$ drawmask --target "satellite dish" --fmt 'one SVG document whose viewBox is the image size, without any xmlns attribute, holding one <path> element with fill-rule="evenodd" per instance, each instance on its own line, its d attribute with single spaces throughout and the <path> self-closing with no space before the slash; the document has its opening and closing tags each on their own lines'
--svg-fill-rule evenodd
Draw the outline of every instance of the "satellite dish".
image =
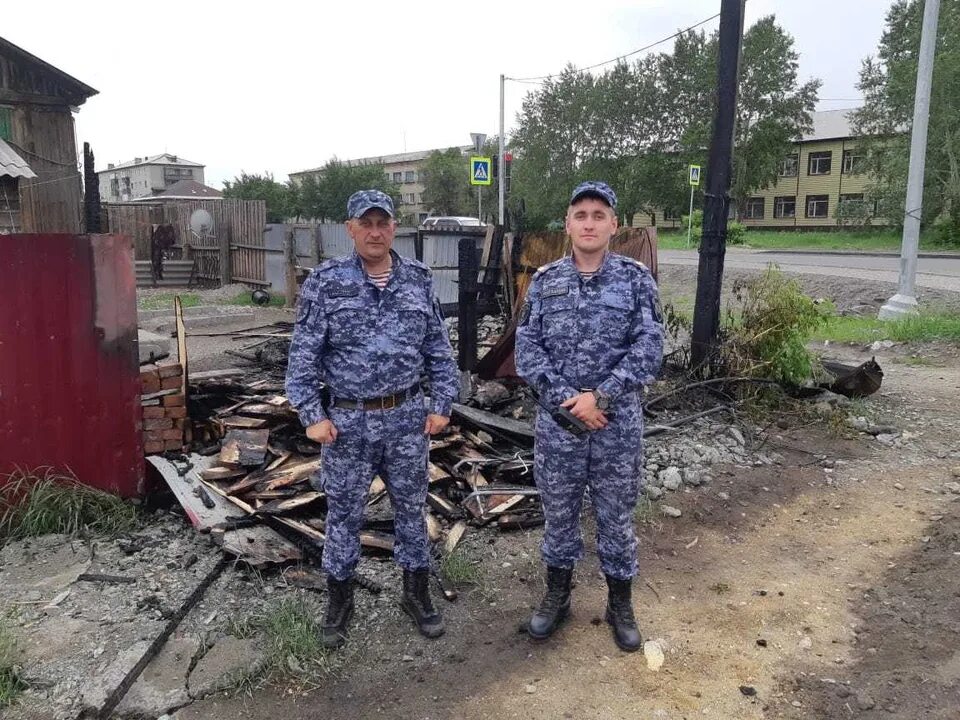
<svg viewBox="0 0 960 720">
<path fill-rule="evenodd" d="M 189 221 L 191 230 L 194 235 L 199 238 L 205 238 L 214 236 L 214 221 L 212 215 L 206 210 L 201 208 L 196 210 L 192 213 Z"/>
</svg>

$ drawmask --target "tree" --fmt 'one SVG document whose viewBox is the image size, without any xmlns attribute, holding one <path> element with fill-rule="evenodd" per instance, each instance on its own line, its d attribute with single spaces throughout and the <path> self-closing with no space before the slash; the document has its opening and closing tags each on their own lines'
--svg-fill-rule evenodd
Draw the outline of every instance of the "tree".
<svg viewBox="0 0 960 720">
<path fill-rule="evenodd" d="M 876 58 L 868 57 L 861 66 L 859 89 L 864 93 L 865 103 L 853 116 L 855 132 L 871 137 L 866 144 L 866 168 L 873 178 L 869 191 L 885 207 L 881 214 L 895 222 L 902 222 L 909 162 L 909 150 L 923 9 L 923 3 L 918 0 L 896 0 L 888 12 Z M 930 107 L 922 218 L 928 225 L 936 219 L 941 240 L 960 242 L 960 0 L 944 0 L 941 5 Z"/>
<path fill-rule="evenodd" d="M 621 216 L 628 221 L 635 212 L 657 208 L 679 211 L 686 210 L 689 187 L 686 183 L 686 166 L 692 162 L 702 165 L 710 142 L 716 74 L 717 36 L 694 31 L 678 35 L 672 52 L 647 56 L 630 65 L 621 62 L 598 77 L 569 66 L 525 97 L 512 145 L 517 158 L 513 186 L 514 195 L 524 200 L 529 227 L 541 227 L 563 216 L 571 188 L 580 180 L 598 176 L 610 182 L 619 190 Z M 791 142 L 810 126 L 819 80 L 799 84 L 797 80 L 797 54 L 793 48 L 793 39 L 768 16 L 758 21 L 744 36 L 732 196 L 741 205 L 753 191 L 772 182 Z"/>
<path fill-rule="evenodd" d="M 393 198 L 395 205 L 399 205 L 399 191 L 396 185 L 388 180 L 381 165 L 375 164 L 348 165 L 333 157 L 315 176 L 306 176 L 299 184 L 300 203 L 303 215 L 325 222 L 344 222 L 347 218 L 347 201 L 354 192 L 363 189 L 377 189 L 387 193 Z"/>
<path fill-rule="evenodd" d="M 468 180 L 469 161 L 459 148 L 453 147 L 443 151 L 435 150 L 427 157 L 421 170 L 421 179 L 424 185 L 423 202 L 433 215 L 466 215 L 465 210 L 468 204 L 469 178 Z"/>
<path fill-rule="evenodd" d="M 296 203 L 295 199 L 291 198 L 289 187 L 275 181 L 271 173 L 259 174 L 249 174 L 242 171 L 240 176 L 231 181 L 224 181 L 223 197 L 250 200 L 264 200 L 266 204 L 267 223 L 282 223 L 293 214 L 293 207 Z"/>
</svg>

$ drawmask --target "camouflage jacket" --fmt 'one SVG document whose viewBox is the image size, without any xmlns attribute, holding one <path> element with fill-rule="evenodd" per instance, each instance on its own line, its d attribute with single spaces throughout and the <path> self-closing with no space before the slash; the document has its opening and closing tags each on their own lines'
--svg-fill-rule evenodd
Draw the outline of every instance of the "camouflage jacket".
<svg viewBox="0 0 960 720">
<path fill-rule="evenodd" d="M 516 364 L 518 372 L 539 394 L 547 405 L 555 406 L 586 388 L 596 388 L 614 399 L 651 382 L 660 369 L 663 349 L 663 328 L 657 286 L 649 271 L 641 262 L 608 252 L 599 271 L 588 280 L 583 281 L 570 255 L 541 268 L 533 277 L 519 320 L 516 343 Z"/>
<path fill-rule="evenodd" d="M 366 276 L 359 254 L 327 260 L 313 271 L 301 289 L 294 334 L 290 349 L 286 385 L 288 399 L 297 410 L 305 427 L 327 418 L 321 403 L 322 384 L 328 386 L 332 395 L 356 400 L 381 397 L 402 391 L 418 383 L 425 372 L 429 380 L 433 413 L 450 416 L 452 402 L 458 394 L 458 372 L 439 303 L 434 294 L 432 275 L 427 265 L 392 252 L 393 272 L 387 285 L 382 291 Z"/>
</svg>

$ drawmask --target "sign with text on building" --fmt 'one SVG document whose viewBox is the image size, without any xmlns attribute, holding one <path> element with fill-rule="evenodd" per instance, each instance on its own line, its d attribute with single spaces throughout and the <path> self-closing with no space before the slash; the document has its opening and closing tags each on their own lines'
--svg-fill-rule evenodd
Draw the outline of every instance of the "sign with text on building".
<svg viewBox="0 0 960 720">
<path fill-rule="evenodd" d="M 699 186 L 700 182 L 701 166 L 697 165 L 689 165 L 689 184 L 692 186 Z"/>
<path fill-rule="evenodd" d="M 484 185 L 488 186 L 492 184 L 491 161 L 491 157 L 473 156 L 470 159 L 471 174 L 470 179 L 471 185 Z"/>
</svg>

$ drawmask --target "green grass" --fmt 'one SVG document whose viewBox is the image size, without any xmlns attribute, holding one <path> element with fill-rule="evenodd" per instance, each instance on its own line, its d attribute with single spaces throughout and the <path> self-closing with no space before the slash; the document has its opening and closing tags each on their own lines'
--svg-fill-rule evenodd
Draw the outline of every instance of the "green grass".
<svg viewBox="0 0 960 720">
<path fill-rule="evenodd" d="M 245 291 L 240 293 L 235 297 L 224 304 L 246 306 L 256 306 L 251 297 L 251 291 Z M 285 296 L 272 293 L 267 307 L 284 307 L 285 303 Z"/>
<path fill-rule="evenodd" d="M 901 244 L 901 233 L 890 230 L 855 231 L 815 231 L 805 232 L 775 231 L 749 228 L 744 235 L 745 243 L 740 246 L 728 246 L 770 250 L 783 249 L 833 250 L 888 252 L 899 252 Z M 658 235 L 658 247 L 665 249 L 687 249 L 686 231 L 666 229 Z M 928 251 L 960 251 L 960 246 L 947 246 L 937 245 L 929 237 L 921 237 L 920 249 Z"/>
<path fill-rule="evenodd" d="M 21 676 L 19 667 L 16 661 L 15 640 L 0 617 L 0 707 L 8 706 L 12 704 L 19 693 L 25 689 L 27 685 Z"/>
<path fill-rule="evenodd" d="M 334 656 L 329 656 L 321 641 L 322 616 L 318 608 L 301 596 L 291 596 L 280 599 L 260 613 L 228 621 L 226 631 L 240 638 L 249 638 L 262 635 L 266 646 L 267 659 L 258 677 L 246 676 L 234 678 L 236 687 L 249 689 L 260 678 L 276 682 L 296 680 L 307 681 L 317 674 L 326 674 L 332 670 Z M 360 631 L 354 622 L 354 632 Z"/>
<path fill-rule="evenodd" d="M 457 586 L 470 585 L 474 585 L 479 584 L 481 577 L 481 572 L 477 564 L 467 559 L 464 553 L 456 550 L 444 558 L 441 565 L 440 571 L 447 580 Z"/>
<path fill-rule="evenodd" d="M 119 497 L 81 484 L 74 477 L 46 468 L 30 472 L 18 470 L 6 476 L 0 483 L 0 543 L 10 540 L 53 533 L 72 535 L 87 533 L 102 535 L 114 535 L 131 530 L 136 526 L 138 517 L 136 508 Z"/>
<path fill-rule="evenodd" d="M 174 306 L 174 299 L 178 293 L 164 293 L 162 294 L 152 295 L 139 298 L 137 304 L 139 310 L 155 310 L 168 309 L 173 310 Z M 180 293 L 181 304 L 184 308 L 197 306 L 201 304 L 201 299 L 199 295 L 194 293 Z"/>
<path fill-rule="evenodd" d="M 877 340 L 889 340 L 897 342 L 908 342 L 941 340 L 960 343 L 960 314 L 937 313 L 908 316 L 892 321 L 885 321 L 868 317 L 834 317 L 829 319 L 826 324 L 814 331 L 811 340 L 824 341 L 860 343 L 870 343 Z"/>
</svg>

